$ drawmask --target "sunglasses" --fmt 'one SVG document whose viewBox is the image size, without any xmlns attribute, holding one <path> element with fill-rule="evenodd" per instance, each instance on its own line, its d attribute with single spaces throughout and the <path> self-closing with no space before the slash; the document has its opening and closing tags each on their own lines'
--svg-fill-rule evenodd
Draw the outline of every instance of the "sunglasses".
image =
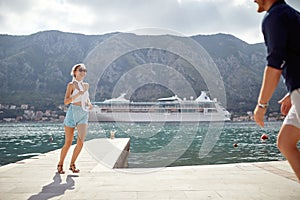
<svg viewBox="0 0 300 200">
<path fill-rule="evenodd" d="M 87 72 L 87 70 L 85 69 L 80 68 L 76 71 L 83 72 Z"/>
</svg>

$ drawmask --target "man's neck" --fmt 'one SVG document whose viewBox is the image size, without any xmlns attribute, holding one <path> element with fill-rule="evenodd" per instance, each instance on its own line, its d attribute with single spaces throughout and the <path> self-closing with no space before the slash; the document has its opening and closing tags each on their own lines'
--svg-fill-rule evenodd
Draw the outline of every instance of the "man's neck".
<svg viewBox="0 0 300 200">
<path fill-rule="evenodd" d="M 281 1 L 283 0 L 270 0 L 266 2 L 265 9 L 267 11 L 272 7 L 274 3 Z"/>
</svg>

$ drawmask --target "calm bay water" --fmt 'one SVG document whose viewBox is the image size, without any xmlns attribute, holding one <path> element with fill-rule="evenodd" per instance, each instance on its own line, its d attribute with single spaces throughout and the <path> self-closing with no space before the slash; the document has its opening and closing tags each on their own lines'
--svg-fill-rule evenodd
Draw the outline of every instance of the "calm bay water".
<svg viewBox="0 0 300 200">
<path fill-rule="evenodd" d="M 89 130 L 86 140 L 97 138 L 108 138 L 112 130 L 116 130 L 116 137 L 130 137 L 130 154 L 128 162 L 129 167 L 156 167 L 169 166 L 192 165 L 217 164 L 264 161 L 284 160 L 276 146 L 276 139 L 281 122 L 277 122 L 267 123 L 265 128 L 262 129 L 252 122 L 242 123 L 231 123 L 225 123 L 223 128 L 212 137 L 208 137 L 208 129 L 209 125 L 204 123 L 194 124 L 179 124 L 173 123 L 169 124 L 117 123 L 90 123 Z M 0 165 L 3 165 L 61 148 L 64 142 L 64 131 L 61 123 L 0 123 Z M 261 134 L 267 134 L 270 138 L 264 142 L 260 140 Z M 238 147 L 233 147 L 234 143 L 238 144 Z M 165 157 L 169 162 L 164 162 Z"/>
</svg>

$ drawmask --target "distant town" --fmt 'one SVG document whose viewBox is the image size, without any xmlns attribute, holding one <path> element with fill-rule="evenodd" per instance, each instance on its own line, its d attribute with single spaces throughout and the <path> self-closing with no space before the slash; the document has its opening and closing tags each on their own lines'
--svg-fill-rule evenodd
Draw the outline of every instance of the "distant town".
<svg viewBox="0 0 300 200">
<path fill-rule="evenodd" d="M 63 122 L 67 108 L 67 106 L 63 105 L 59 105 L 56 110 L 46 110 L 44 111 L 35 109 L 35 107 L 27 104 L 23 104 L 19 106 L 13 105 L 6 105 L 0 104 L 0 122 Z"/>
<path fill-rule="evenodd" d="M 27 104 L 23 104 L 19 106 L 15 105 L 8 105 L 0 104 L 0 122 L 63 122 L 67 108 L 67 106 L 63 105 L 59 105 L 56 110 L 51 110 L 47 109 L 43 111 L 41 110 L 35 109 L 35 107 Z M 238 114 L 232 113 L 231 121 L 235 122 L 240 122 L 253 121 L 253 112 L 249 111 L 244 114 Z M 278 112 L 271 112 L 273 113 L 268 113 L 266 117 L 266 121 L 281 121 L 285 118 Z"/>
<path fill-rule="evenodd" d="M 247 113 L 240 115 L 238 115 L 232 114 L 231 120 L 235 122 L 252 121 L 254 121 L 253 117 L 253 113 L 252 111 L 248 111 Z M 265 120 L 268 121 L 283 121 L 284 119 L 284 117 L 281 113 L 277 112 L 270 112 L 272 113 L 267 113 L 266 117 L 265 115 Z"/>
</svg>

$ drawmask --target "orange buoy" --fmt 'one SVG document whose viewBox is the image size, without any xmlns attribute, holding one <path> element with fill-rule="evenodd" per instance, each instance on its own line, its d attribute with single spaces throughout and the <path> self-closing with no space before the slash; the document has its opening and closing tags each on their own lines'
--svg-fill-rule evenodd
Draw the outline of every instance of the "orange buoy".
<svg viewBox="0 0 300 200">
<path fill-rule="evenodd" d="M 233 145 L 234 148 L 238 147 L 238 145 L 239 144 L 235 143 Z"/>
<path fill-rule="evenodd" d="M 261 135 L 261 140 L 267 140 L 268 139 L 268 135 L 264 134 Z"/>
</svg>

